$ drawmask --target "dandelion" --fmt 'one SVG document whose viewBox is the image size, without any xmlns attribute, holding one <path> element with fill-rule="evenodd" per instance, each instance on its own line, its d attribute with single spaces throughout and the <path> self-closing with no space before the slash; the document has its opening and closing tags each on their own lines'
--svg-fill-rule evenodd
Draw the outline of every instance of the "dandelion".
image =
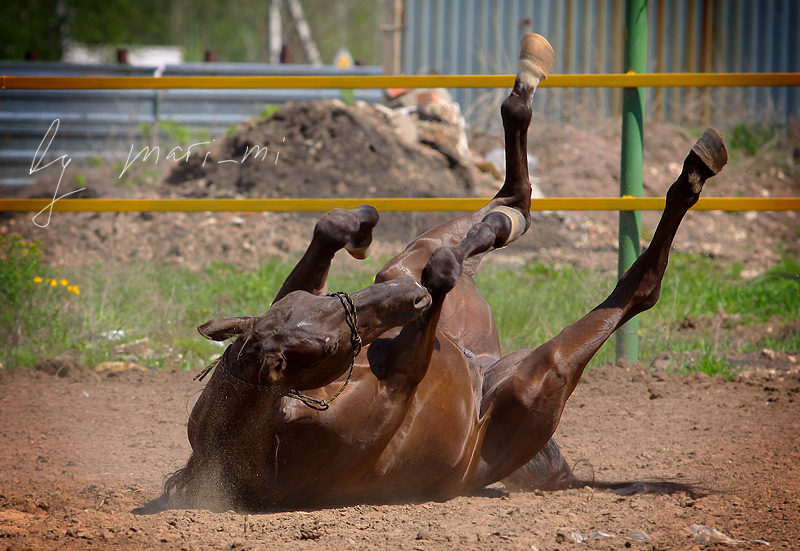
<svg viewBox="0 0 800 551">
<path fill-rule="evenodd" d="M 60 283 L 63 286 L 67 286 L 69 282 L 68 281 L 67 279 L 62 279 L 61 278 Z"/>
<path fill-rule="evenodd" d="M 58 281 L 54 279 L 50 279 L 48 280 L 49 284 L 53 287 L 55 287 L 58 285 Z"/>
<path fill-rule="evenodd" d="M 43 278 L 39 276 L 37 276 L 33 278 L 34 283 L 39 284 L 43 282 Z"/>
</svg>

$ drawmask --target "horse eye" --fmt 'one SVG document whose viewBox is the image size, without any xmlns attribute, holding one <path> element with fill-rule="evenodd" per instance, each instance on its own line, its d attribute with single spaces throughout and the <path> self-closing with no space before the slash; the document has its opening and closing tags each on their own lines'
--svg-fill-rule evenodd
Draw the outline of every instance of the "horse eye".
<svg viewBox="0 0 800 551">
<path fill-rule="evenodd" d="M 326 356 L 331 356 L 337 352 L 338 348 L 338 342 L 334 341 L 333 343 L 327 342 L 325 344 L 324 348 L 324 352 Z"/>
</svg>

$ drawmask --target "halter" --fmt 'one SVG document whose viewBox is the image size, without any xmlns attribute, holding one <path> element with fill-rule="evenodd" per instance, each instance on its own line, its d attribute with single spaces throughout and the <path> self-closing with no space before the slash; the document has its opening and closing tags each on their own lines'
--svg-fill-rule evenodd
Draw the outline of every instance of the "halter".
<svg viewBox="0 0 800 551">
<path fill-rule="evenodd" d="M 267 391 L 271 393 L 296 399 L 313 409 L 319 411 L 324 411 L 328 409 L 330 404 L 342 393 L 350 381 L 353 373 L 355 360 L 362 347 L 362 341 L 357 328 L 358 321 L 356 308 L 350 296 L 344 292 L 335 292 L 325 296 L 338 297 L 345 311 L 346 321 L 351 331 L 351 344 L 353 349 L 348 376 L 340 389 L 330 399 L 318 399 L 301 393 L 296 390 L 286 388 L 275 385 L 260 385 L 252 383 L 231 372 L 225 358 L 225 353 L 192 379 L 200 382 L 212 369 L 219 366 L 221 374 L 228 377 L 245 386 L 262 391 Z"/>
</svg>

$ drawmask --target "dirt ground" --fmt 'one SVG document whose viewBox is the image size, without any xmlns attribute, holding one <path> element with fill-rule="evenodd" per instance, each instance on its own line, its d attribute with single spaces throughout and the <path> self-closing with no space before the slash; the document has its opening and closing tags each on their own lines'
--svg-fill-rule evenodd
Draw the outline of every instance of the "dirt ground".
<svg viewBox="0 0 800 551">
<path fill-rule="evenodd" d="M 483 494 L 449 501 L 251 514 L 179 510 L 137 517 L 130 511 L 158 495 L 164 475 L 180 468 L 190 452 L 185 432 L 188 413 L 201 387 L 187 371 L 134 370 L 102 373 L 73 369 L 64 377 L 26 369 L 0 374 L 0 550 L 38 549 L 409 549 L 424 550 L 465 549 L 705 549 L 691 532 L 691 525 L 706 526 L 740 542 L 736 549 L 769 548 L 797 549 L 800 535 L 800 371 L 796 360 L 782 356 L 773 360 L 756 358 L 761 365 L 733 382 L 701 375 L 669 375 L 635 366 L 606 366 L 588 371 L 569 403 L 556 436 L 568 461 L 587 460 L 575 468 L 580 475 L 606 481 L 641 480 L 661 477 L 684 481 L 698 481 L 715 492 L 703 497 L 683 494 L 623 496 L 585 489 L 558 492 L 507 493 L 497 484 Z"/>
<path fill-rule="evenodd" d="M 244 515 L 234 512 L 172 511 L 137 517 L 130 512 L 159 494 L 164 477 L 182 466 L 190 452 L 185 429 L 189 411 L 201 388 L 187 371 L 132 370 L 100 373 L 77 365 L 56 374 L 28 369 L 0 372 L 0 549 L 416 549 L 689 549 L 725 546 L 719 533 L 692 534 L 692 525 L 714 529 L 737 541 L 736 548 L 798 548 L 800 536 L 800 371 L 795 354 L 752 354 L 736 359 L 745 368 L 734 382 L 702 375 L 667 375 L 657 366 L 605 366 L 588 371 L 568 405 L 555 439 L 580 476 L 605 481 L 668 479 L 697 482 L 713 490 L 707 495 L 618 495 L 585 489 L 560 492 L 508 493 L 498 484 L 482 494 L 441 503 L 417 503 Z M 479 172 L 456 146 L 453 128 L 431 120 L 400 120 L 367 106 L 331 102 L 314 106 L 295 106 L 266 121 L 251 121 L 209 151 L 210 158 L 232 158 L 251 142 L 279 148 L 280 162 L 251 167 L 218 164 L 213 168 L 162 161 L 156 166 L 135 165 L 122 179 L 118 167 L 73 167 L 59 193 L 85 185 L 84 197 L 236 197 L 491 196 L 498 182 Z M 317 215 L 269 213 L 55 213 L 48 228 L 35 228 L 28 214 L 0 215 L 0 231 L 41 240 L 46 262 L 57 267 L 109 262 L 131 266 L 154 261 L 196 270 L 219 260 L 251 269 L 270 256 L 290 258 L 304 248 Z M 533 174 L 544 196 L 612 196 L 619 193 L 619 130 L 533 124 L 529 149 L 541 159 Z M 757 277 L 785 252 L 798 253 L 797 213 L 691 213 L 677 236 L 674 249 L 741 263 L 743 277 Z M 533 258 L 549 264 L 616 270 L 616 213 L 535 213 L 532 230 L 493 261 L 519 265 Z M 734 162 L 709 184 L 708 196 L 798 196 L 800 180 L 775 168 L 786 159 L 761 159 Z M 662 196 L 694 141 L 684 130 L 661 124 L 648 124 L 645 139 L 645 196 Z M 374 255 L 392 255 L 417 234 L 448 214 L 384 213 L 377 229 Z M 52 198 L 57 175 L 48 175 L 26 195 Z M 485 137 L 473 140 L 473 151 L 482 153 L 502 143 Z M 652 235 L 657 215 L 644 213 L 644 232 Z"/>
</svg>

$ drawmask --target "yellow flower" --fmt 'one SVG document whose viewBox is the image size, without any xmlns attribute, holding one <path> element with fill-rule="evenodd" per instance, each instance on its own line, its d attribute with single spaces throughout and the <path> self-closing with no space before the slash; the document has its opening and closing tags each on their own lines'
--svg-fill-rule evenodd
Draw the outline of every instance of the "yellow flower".
<svg viewBox="0 0 800 551">
<path fill-rule="evenodd" d="M 62 279 L 61 278 L 60 283 L 63 286 L 67 286 L 68 284 L 68 280 L 66 279 Z"/>
<path fill-rule="evenodd" d="M 204 313 L 208 313 L 209 311 L 209 310 L 205 308 L 201 311 Z"/>
<path fill-rule="evenodd" d="M 39 276 L 35 276 L 33 280 L 36 284 L 42 283 L 43 279 L 43 278 Z"/>
<path fill-rule="evenodd" d="M 81 293 L 80 289 L 77 284 L 73 286 L 73 291 L 76 295 L 80 295 Z"/>
<path fill-rule="evenodd" d="M 58 284 L 57 280 L 53 279 L 49 280 L 48 280 L 51 286 L 54 287 L 58 285 Z"/>
</svg>

